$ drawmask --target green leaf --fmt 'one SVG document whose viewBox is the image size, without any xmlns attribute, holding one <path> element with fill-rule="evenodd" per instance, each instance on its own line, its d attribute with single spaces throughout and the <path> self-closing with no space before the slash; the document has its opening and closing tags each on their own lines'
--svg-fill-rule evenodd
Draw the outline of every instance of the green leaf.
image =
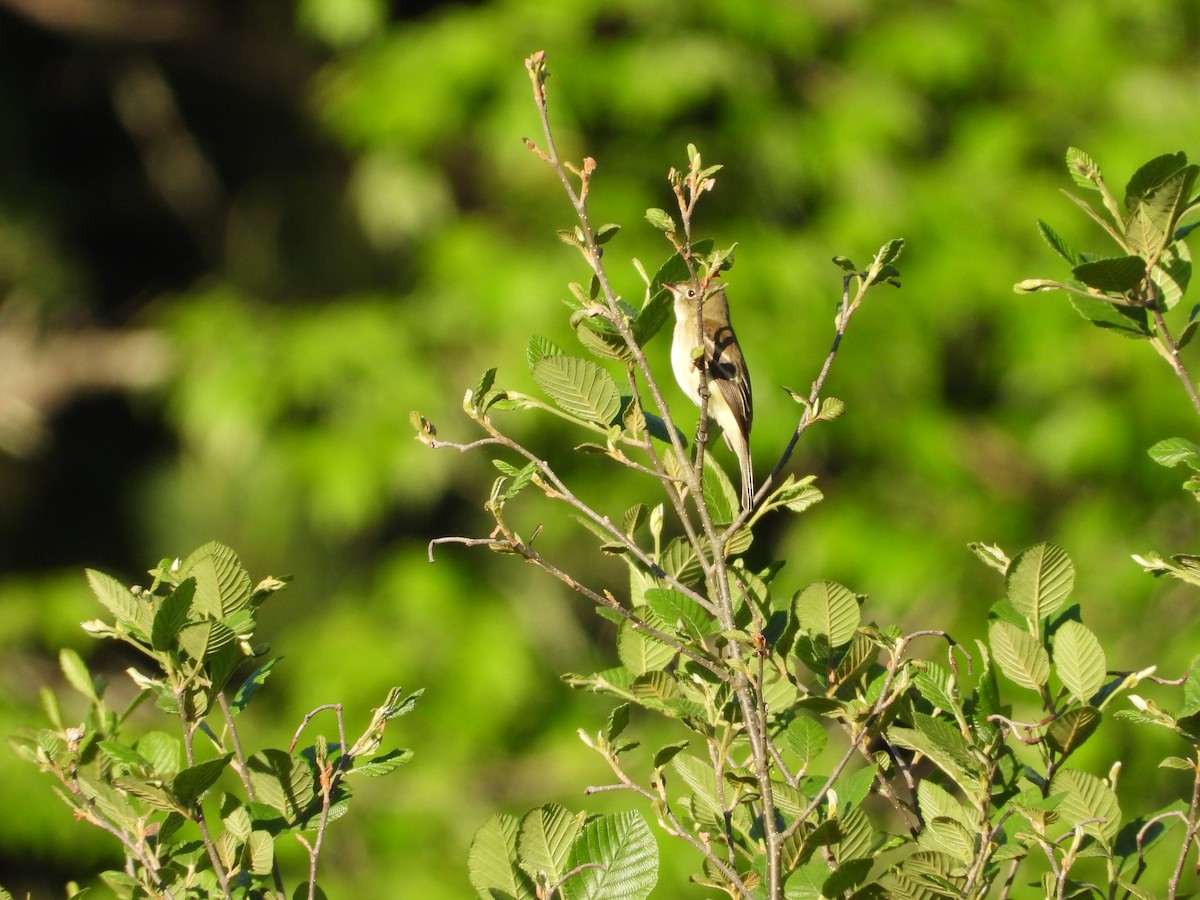
<svg viewBox="0 0 1200 900">
<path fill-rule="evenodd" d="M 231 703 L 232 710 L 235 715 L 245 709 L 258 690 L 264 685 L 276 665 L 283 657 L 274 657 L 256 669 L 244 680 L 235 693 Z"/>
<path fill-rule="evenodd" d="M 1085 742 L 1101 723 L 1102 715 L 1099 710 L 1091 706 L 1081 706 L 1068 709 L 1051 723 L 1046 733 L 1046 738 L 1050 746 L 1065 757 Z"/>
<path fill-rule="evenodd" d="M 87 569 L 85 573 L 90 586 L 95 596 L 114 616 L 118 622 L 126 626 L 142 637 L 147 636 L 151 629 L 151 619 L 149 607 L 133 595 L 131 591 L 114 578 L 97 570 Z"/>
<path fill-rule="evenodd" d="M 1124 294 L 1137 288 L 1146 275 L 1146 262 L 1141 256 L 1132 255 L 1128 256 L 1093 260 L 1072 267 L 1072 275 L 1084 284 L 1106 293 L 1115 294 Z"/>
<path fill-rule="evenodd" d="M 1053 250 L 1067 262 L 1073 266 L 1078 264 L 1078 256 L 1050 226 L 1038 218 L 1037 223 L 1041 235 Z"/>
<path fill-rule="evenodd" d="M 280 749 L 271 748 L 255 754 L 247 760 L 247 770 L 258 801 L 279 811 L 291 822 L 297 819 L 310 803 L 314 795 L 312 771 L 306 763 L 294 759 L 286 752 Z"/>
<path fill-rule="evenodd" d="M 535 900 L 535 888 L 528 876 L 517 865 L 518 822 L 513 816 L 499 814 L 490 816 L 475 834 L 470 845 L 468 860 L 468 871 L 471 884 L 480 896 L 492 900 Z"/>
<path fill-rule="evenodd" d="M 165 651 L 173 646 L 180 632 L 187 623 L 194 597 L 196 585 L 195 578 L 187 578 L 180 582 L 162 601 L 154 616 L 151 632 L 151 643 L 154 650 Z"/>
<path fill-rule="evenodd" d="M 954 676 L 949 670 L 937 663 L 927 662 L 921 664 L 921 669 L 913 677 L 913 684 L 921 695 L 935 707 L 947 711 L 961 709 L 961 705 L 956 696 L 956 688 Z"/>
<path fill-rule="evenodd" d="M 274 839 L 268 831 L 256 830 L 251 833 L 247 842 L 246 847 L 249 858 L 249 868 L 252 873 L 261 876 L 269 875 L 272 871 L 274 863 Z"/>
<path fill-rule="evenodd" d="M 1071 296 L 1071 304 L 1081 316 L 1100 328 L 1117 332 L 1120 336 L 1132 339 L 1144 339 L 1152 336 L 1147 309 L 1139 307 L 1118 306 L 1104 300 L 1075 296 Z"/>
<path fill-rule="evenodd" d="M 673 316 L 673 296 L 665 289 L 660 289 L 649 298 L 637 315 L 633 323 L 633 332 L 638 345 L 643 346 L 656 335 Z"/>
<path fill-rule="evenodd" d="M 1054 793 L 1061 792 L 1065 795 L 1057 810 L 1061 817 L 1070 824 L 1082 826 L 1085 832 L 1110 845 L 1120 829 L 1121 813 L 1117 798 L 1110 786 L 1098 777 L 1082 771 L 1063 769 L 1056 775 L 1052 787 Z"/>
<path fill-rule="evenodd" d="M 252 590 L 252 583 L 235 552 L 219 542 L 210 542 L 192 553 L 180 567 L 180 578 L 195 577 L 196 586 L 193 608 L 198 612 L 218 619 L 222 619 L 249 606 Z"/>
<path fill-rule="evenodd" d="M 1086 152 L 1070 146 L 1066 154 L 1066 162 L 1068 170 L 1077 185 L 1094 190 L 1098 190 L 1098 182 L 1101 177 L 1099 168 L 1090 156 Z"/>
<path fill-rule="evenodd" d="M 676 653 L 674 649 L 636 629 L 627 619 L 622 624 L 618 632 L 617 645 L 618 656 L 624 666 L 635 675 L 641 675 L 651 671 L 662 670 L 671 662 Z"/>
<path fill-rule="evenodd" d="M 1151 272 L 1151 278 L 1159 290 L 1160 306 L 1167 310 L 1174 308 L 1187 290 L 1192 272 L 1192 265 L 1190 251 L 1187 244 L 1181 241 L 1177 241 L 1166 246 L 1159 257 L 1157 264 Z M 1177 338 L 1177 346 L 1181 348 L 1190 340 L 1190 335 L 1195 329 L 1195 320 L 1191 319 Z"/>
<path fill-rule="evenodd" d="M 731 523 L 740 511 L 739 493 L 722 467 L 712 458 L 711 454 L 706 453 L 704 461 L 702 486 L 705 500 L 714 524 L 723 525 Z"/>
<path fill-rule="evenodd" d="M 179 738 L 165 732 L 151 731 L 142 736 L 136 743 L 137 752 L 147 760 L 160 778 L 170 780 L 176 776 L 182 756 L 182 742 Z"/>
<path fill-rule="evenodd" d="M 711 765 L 690 754 L 680 753 L 671 760 L 671 766 L 692 792 L 693 808 L 702 807 L 718 817 L 723 816 L 725 812 L 717 798 L 716 779 Z"/>
<path fill-rule="evenodd" d="M 1149 449 L 1148 454 L 1157 463 L 1166 467 L 1174 467 L 1182 462 L 1194 470 L 1200 470 L 1200 445 L 1182 438 L 1170 438 L 1158 442 Z"/>
<path fill-rule="evenodd" d="M 68 648 L 64 648 L 59 651 L 59 661 L 60 667 L 67 681 L 74 689 L 93 702 L 97 701 L 99 697 L 95 682 L 84 661 L 78 652 Z"/>
<path fill-rule="evenodd" d="M 996 621 L 989 627 L 989 641 L 994 659 L 1001 672 L 1017 685 L 1036 691 L 1040 690 L 1048 681 L 1050 673 L 1050 658 L 1041 644 L 1027 632 L 1007 622 Z"/>
<path fill-rule="evenodd" d="M 807 717 L 799 717 L 789 723 L 786 733 L 787 746 L 800 758 L 802 766 L 806 766 L 824 750 L 828 740 L 827 733 L 818 721 Z"/>
<path fill-rule="evenodd" d="M 691 277 L 686 262 L 679 253 L 675 253 L 660 267 L 651 280 L 650 290 L 653 295 L 661 288 L 664 283 L 674 283 L 686 281 Z M 700 257 L 710 252 L 715 244 L 711 238 L 693 242 L 692 249 L 693 257 Z"/>
<path fill-rule="evenodd" d="M 630 812 L 598 816 L 589 821 L 573 845 L 566 866 L 568 870 L 588 866 L 562 884 L 562 900 L 641 900 L 648 897 L 658 879 L 658 850 L 653 836 L 639 812 Z"/>
<path fill-rule="evenodd" d="M 99 749 L 112 761 L 136 772 L 149 773 L 152 765 L 139 753 L 131 747 L 116 741 L 104 740 L 97 743 Z"/>
<path fill-rule="evenodd" d="M 606 322 L 589 317 L 576 315 L 572 320 L 578 338 L 585 348 L 600 358 L 628 364 L 633 360 L 632 352 L 622 336 L 607 326 Z"/>
<path fill-rule="evenodd" d="M 372 777 L 379 777 L 389 774 L 412 760 L 414 754 L 411 750 L 395 749 L 384 754 L 373 757 L 365 762 L 357 764 L 347 773 Z"/>
<path fill-rule="evenodd" d="M 1061 608 L 1073 589 L 1075 574 L 1070 558 L 1062 548 L 1050 543 L 1039 543 L 1019 553 L 1013 561 L 1006 577 L 1006 597 L 1015 609 L 1032 623 L 1036 623 L 1052 615 Z"/>
<path fill-rule="evenodd" d="M 848 643 L 853 637 L 861 621 L 861 612 L 857 597 L 847 588 L 834 582 L 822 581 L 811 584 L 794 597 L 794 612 L 802 628 L 810 634 L 826 636 L 831 647 L 835 649 Z"/>
<path fill-rule="evenodd" d="M 716 630 L 717 624 L 709 614 L 693 600 L 674 590 L 661 588 L 652 588 L 645 591 L 644 597 L 646 605 L 663 624 L 670 630 L 683 633 L 688 638 L 697 641 Z"/>
<path fill-rule="evenodd" d="M 655 228 L 668 234 L 674 233 L 676 226 L 674 221 L 670 215 L 664 210 L 657 208 L 650 208 L 646 210 L 645 217 L 648 222 Z"/>
<path fill-rule="evenodd" d="M 178 638 L 180 647 L 195 661 L 205 661 L 217 654 L 223 649 L 233 644 L 236 638 L 236 633 L 222 622 L 210 619 L 191 624 L 180 631 Z"/>
<path fill-rule="evenodd" d="M 229 753 L 222 756 L 194 765 L 179 772 L 172 781 L 172 791 L 185 806 L 190 806 L 199 801 L 203 795 L 218 779 L 234 755 Z"/>
<path fill-rule="evenodd" d="M 584 813 L 573 814 L 556 804 L 547 804 L 527 813 L 520 822 L 518 844 L 518 862 L 523 871 L 536 881 L 541 875 L 543 883 L 557 884 L 566 873 L 566 862 L 572 846 L 584 824 L 586 817 Z"/>
<path fill-rule="evenodd" d="M 544 357 L 535 364 L 532 373 L 534 381 L 567 413 L 604 425 L 611 423 L 620 411 L 620 396 L 616 386 L 608 372 L 595 363 L 576 357 L 555 355 Z"/>
<path fill-rule="evenodd" d="M 539 360 L 548 356 L 564 356 L 562 349 L 548 339 L 534 334 L 527 343 L 526 354 L 527 363 L 531 373 Z"/>
<path fill-rule="evenodd" d="M 929 778 L 922 778 L 917 785 L 918 806 L 923 820 L 927 822 L 939 817 L 952 819 L 972 829 L 976 827 L 977 814 L 971 811 L 939 784 Z"/>
<path fill-rule="evenodd" d="M 1176 175 L 1187 165 L 1187 157 L 1182 151 L 1177 153 L 1160 155 L 1143 164 L 1131 177 L 1126 187 L 1125 202 L 1127 209 L 1131 209 L 1147 197 L 1157 193 L 1163 184 Z"/>
<path fill-rule="evenodd" d="M 905 243 L 903 239 L 892 239 L 880 248 L 875 257 L 875 262 L 882 266 L 892 263 L 899 257 L 903 249 Z"/>
<path fill-rule="evenodd" d="M 960 822 L 952 818 L 938 817 L 927 821 L 926 826 L 918 841 L 918 845 L 927 850 L 946 853 L 961 862 L 970 862 L 974 857 L 974 835 Z"/>
<path fill-rule="evenodd" d="M 1086 703 L 1101 688 L 1106 675 L 1106 658 L 1099 641 L 1093 632 L 1077 621 L 1067 620 L 1055 632 L 1053 646 L 1053 660 L 1057 674 L 1063 683 L 1079 701 Z"/>
<path fill-rule="evenodd" d="M 1159 157 L 1147 163 L 1133 175 L 1127 188 L 1126 203 L 1128 214 L 1125 221 L 1125 234 L 1129 246 L 1150 258 L 1157 256 L 1171 239 L 1179 217 L 1189 201 L 1200 168 L 1187 165 L 1185 154 L 1179 153 Z"/>
</svg>

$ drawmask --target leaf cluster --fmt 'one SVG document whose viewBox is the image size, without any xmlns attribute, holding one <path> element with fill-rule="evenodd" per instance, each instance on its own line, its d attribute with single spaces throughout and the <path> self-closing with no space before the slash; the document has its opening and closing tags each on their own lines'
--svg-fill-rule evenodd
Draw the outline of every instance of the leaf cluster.
<svg viewBox="0 0 1200 900">
<path fill-rule="evenodd" d="M 41 689 L 49 727 L 11 739 L 18 756 L 56 778 L 59 795 L 77 817 L 115 836 L 124 848 L 126 867 L 101 875 L 115 897 L 287 896 L 275 852 L 278 841 L 299 839 L 309 851 L 309 872 L 292 897 L 324 896 L 315 880 L 320 846 L 327 824 L 346 812 L 353 792 L 345 776 L 382 776 L 405 764 L 412 754 L 404 749 L 378 753 L 386 722 L 410 711 L 419 693 L 406 698 L 394 688 L 355 744 L 347 746 L 340 706 L 321 707 L 308 716 L 286 749 L 270 747 L 248 754 L 239 736 L 238 719 L 264 687 L 280 659 L 267 657 L 268 647 L 254 642 L 257 611 L 286 585 L 287 579 L 267 578 L 254 585 L 233 550 L 214 541 L 181 560 L 163 560 L 153 571 L 150 586 L 129 588 L 105 573 L 88 570 L 88 585 L 108 615 L 82 624 L 93 637 L 118 641 L 136 650 L 144 663 L 125 672 L 136 690 L 133 699 L 120 708 L 107 698 L 106 684 L 74 650 L 62 650 L 59 659 L 66 682 L 88 702 L 83 721 L 69 721 L 53 691 Z M 325 709 L 336 711 L 337 739 L 318 734 L 312 744 L 296 749 L 297 740 L 313 715 Z M 145 715 L 134 715 L 146 700 L 153 700 L 161 722 L 149 731 L 139 727 Z"/>
</svg>

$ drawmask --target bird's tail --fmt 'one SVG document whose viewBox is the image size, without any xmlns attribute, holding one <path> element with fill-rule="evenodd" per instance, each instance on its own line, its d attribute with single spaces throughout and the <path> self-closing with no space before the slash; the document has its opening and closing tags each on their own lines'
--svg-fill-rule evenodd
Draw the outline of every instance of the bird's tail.
<svg viewBox="0 0 1200 900">
<path fill-rule="evenodd" d="M 749 509 L 755 492 L 752 460 L 747 437 L 739 432 L 725 431 L 726 441 L 738 459 L 741 478 L 741 503 L 743 509 Z"/>
</svg>

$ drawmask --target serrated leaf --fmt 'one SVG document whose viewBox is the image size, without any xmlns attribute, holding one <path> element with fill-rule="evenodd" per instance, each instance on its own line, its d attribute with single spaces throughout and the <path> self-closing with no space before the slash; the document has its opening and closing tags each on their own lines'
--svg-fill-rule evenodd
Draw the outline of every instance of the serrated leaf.
<svg viewBox="0 0 1200 900">
<path fill-rule="evenodd" d="M 1151 258 L 1156 257 L 1172 237 L 1179 216 L 1189 200 L 1199 170 L 1194 165 L 1188 166 L 1184 154 L 1178 153 L 1158 157 L 1143 165 L 1132 177 L 1127 188 L 1126 205 L 1128 212 L 1125 223 L 1126 240 L 1131 247 Z"/>
<path fill-rule="evenodd" d="M 1073 565 L 1065 550 L 1055 544 L 1039 543 L 1019 553 L 1013 561 L 1006 576 L 1006 598 L 1017 611 L 1032 623 L 1036 623 L 1049 617 L 1060 609 L 1073 590 L 1075 574 Z"/>
<path fill-rule="evenodd" d="M 812 584 L 797 594 L 794 600 L 794 612 L 802 628 L 810 634 L 821 635 L 827 638 L 830 646 L 835 649 L 850 642 L 861 621 L 861 612 L 856 596 L 847 588 L 834 582 L 823 581 Z"/>
<path fill-rule="evenodd" d="M 569 356 L 547 356 L 539 360 L 534 366 L 532 374 L 535 382 L 566 412 L 606 426 L 615 419 L 620 410 L 620 394 L 610 374 L 598 365 L 587 360 Z"/>
<path fill-rule="evenodd" d="M 679 253 L 675 253 L 657 270 L 651 281 L 650 289 L 652 293 L 656 293 L 664 283 L 673 283 L 687 281 L 691 276 L 686 262 Z M 692 253 L 694 257 L 704 256 L 713 250 L 714 242 L 711 238 L 693 242 Z"/>
<path fill-rule="evenodd" d="M 716 630 L 717 624 L 710 615 L 692 599 L 670 589 L 652 588 L 646 590 L 644 594 L 645 605 L 672 631 L 680 632 L 692 640 L 697 641 Z"/>
<path fill-rule="evenodd" d="M 1067 262 L 1073 266 L 1078 264 L 1078 256 L 1050 226 L 1038 218 L 1037 224 L 1042 237 L 1053 250 Z"/>
<path fill-rule="evenodd" d="M 1072 268 L 1072 275 L 1084 284 L 1106 293 L 1115 294 L 1124 294 L 1137 288 L 1146 276 L 1146 261 L 1139 256 L 1129 256 L 1099 259 L 1081 263 Z"/>
<path fill-rule="evenodd" d="M 789 749 L 800 758 L 802 766 L 806 766 L 822 752 L 827 744 L 828 738 L 826 731 L 817 720 L 806 717 L 798 717 L 789 724 L 785 735 Z"/>
<path fill-rule="evenodd" d="M 1084 831 L 1110 845 L 1120 829 L 1121 815 L 1117 797 L 1107 783 L 1090 773 L 1064 768 L 1055 777 L 1052 788 L 1053 792 L 1065 794 L 1056 810 L 1067 823 L 1083 826 Z"/>
<path fill-rule="evenodd" d="M 1118 306 L 1104 300 L 1073 296 L 1070 299 L 1071 304 L 1080 315 L 1099 328 L 1114 331 L 1123 337 L 1134 339 L 1146 339 L 1152 335 L 1147 310 L 1141 307 Z"/>
<path fill-rule="evenodd" d="M 1104 652 L 1096 635 L 1078 621 L 1068 620 L 1061 625 L 1055 633 L 1053 647 L 1053 660 L 1057 674 L 1063 683 L 1079 701 L 1086 703 L 1098 691 L 1104 682 L 1107 666 Z"/>
<path fill-rule="evenodd" d="M 996 621 L 989 627 L 989 642 L 994 660 L 1002 673 L 1017 685 L 1036 691 L 1040 690 L 1048 681 L 1050 673 L 1050 661 L 1049 656 L 1039 642 L 1027 632 L 1007 622 Z"/>
<path fill-rule="evenodd" d="M 721 816 L 725 813 L 717 798 L 716 780 L 711 765 L 690 754 L 680 753 L 671 760 L 671 766 L 692 792 L 693 798 L 711 813 Z"/>
<path fill-rule="evenodd" d="M 918 807 L 924 821 L 931 821 L 937 817 L 953 819 L 972 829 L 976 827 L 977 814 L 967 808 L 944 788 L 931 779 L 923 778 L 917 784 Z"/>
<path fill-rule="evenodd" d="M 149 762 L 153 770 L 164 780 L 171 780 L 177 775 L 182 754 L 182 743 L 179 738 L 165 732 L 153 731 L 142 736 L 136 743 L 137 752 Z"/>
<path fill-rule="evenodd" d="M 1097 181 L 1100 177 L 1100 170 L 1092 158 L 1087 153 L 1077 148 L 1069 147 L 1066 154 L 1066 162 L 1068 170 L 1077 185 L 1094 190 L 1098 189 Z"/>
<path fill-rule="evenodd" d="M 134 749 L 118 741 L 104 740 L 98 742 L 99 749 L 113 762 L 139 772 L 151 772 L 151 763 Z"/>
<path fill-rule="evenodd" d="M 894 727 L 888 730 L 889 739 L 897 745 L 923 754 L 970 797 L 978 797 L 980 793 L 979 777 L 973 762 L 965 749 L 965 743 L 959 734 L 956 739 L 944 731 L 940 732 L 935 720 L 924 716 L 920 728 Z"/>
<path fill-rule="evenodd" d="M 587 866 L 563 883 L 561 891 L 563 900 L 644 900 L 658 882 L 658 852 L 654 837 L 640 814 L 635 811 L 623 813 L 598 816 L 588 822 L 572 846 L 566 865 L 568 870 Z"/>
<path fill-rule="evenodd" d="M 632 352 L 622 336 L 615 332 L 594 327 L 594 319 L 582 318 L 575 322 L 576 336 L 584 347 L 599 358 L 611 360 L 626 364 L 631 363 L 634 357 Z"/>
<path fill-rule="evenodd" d="M 217 780 L 224 771 L 234 754 L 230 753 L 195 765 L 178 772 L 172 782 L 172 791 L 186 807 L 199 801 L 203 795 Z"/>
<path fill-rule="evenodd" d="M 1149 449 L 1148 454 L 1155 462 L 1166 467 L 1174 467 L 1182 462 L 1194 470 L 1200 470 L 1200 445 L 1182 438 L 1170 438 L 1158 442 Z"/>
<path fill-rule="evenodd" d="M 903 239 L 892 239 L 880 248 L 875 257 L 875 262 L 882 266 L 894 262 L 900 255 L 903 249 L 905 243 Z"/>
<path fill-rule="evenodd" d="M 269 660 L 249 675 L 238 688 L 231 702 L 231 707 L 234 714 L 240 713 L 264 684 L 270 675 L 275 665 L 280 661 L 282 657 L 277 657 Z"/>
<path fill-rule="evenodd" d="M 672 539 L 660 555 L 658 562 L 662 569 L 681 583 L 689 587 L 699 581 L 703 574 L 701 563 L 695 549 L 687 539 L 680 537 Z"/>
<path fill-rule="evenodd" d="M 731 480 L 721 466 L 712 458 L 711 454 L 706 454 L 704 459 L 702 487 L 705 500 L 714 524 L 723 525 L 732 522 L 740 510 L 739 492 L 734 488 Z"/>
<path fill-rule="evenodd" d="M 492 900 L 535 900 L 536 891 L 530 879 L 517 865 L 518 822 L 514 817 L 507 815 L 492 815 L 476 832 L 471 843 L 468 858 L 468 871 L 471 884 L 480 896 Z"/>
<path fill-rule="evenodd" d="M 85 663 L 79 653 L 69 648 L 64 648 L 59 651 L 59 660 L 60 668 L 69 684 L 77 691 L 90 700 L 94 701 L 98 700 L 98 694 L 94 680 Z"/>
<path fill-rule="evenodd" d="M 1183 152 L 1160 155 L 1143 164 L 1131 177 L 1126 187 L 1125 198 L 1126 207 L 1129 208 L 1149 195 L 1155 193 L 1164 183 L 1187 165 L 1187 158 Z"/>
<path fill-rule="evenodd" d="M 672 648 L 638 630 L 629 622 L 625 620 L 618 632 L 617 645 L 618 656 L 624 666 L 635 675 L 641 675 L 651 671 L 663 670 L 674 658 L 676 651 Z"/>
<path fill-rule="evenodd" d="M 1188 245 L 1180 240 L 1166 246 L 1160 254 L 1157 264 L 1151 272 L 1151 278 L 1159 290 L 1159 299 L 1161 306 L 1167 310 L 1174 308 L 1187 291 L 1192 271 L 1192 264 Z M 1194 318 L 1185 327 L 1176 342 L 1178 348 L 1185 346 L 1195 328 Z"/>
<path fill-rule="evenodd" d="M 252 590 L 252 583 L 235 552 L 219 542 L 210 542 L 192 553 L 180 566 L 180 578 L 195 577 L 196 587 L 192 607 L 198 612 L 218 619 L 222 619 L 249 606 Z"/>
<path fill-rule="evenodd" d="M 689 744 L 688 740 L 667 745 L 659 749 L 654 755 L 653 762 L 655 769 L 660 769 L 666 765 L 679 753 L 686 749 Z"/>
<path fill-rule="evenodd" d="M 520 822 L 518 841 L 518 861 L 522 870 L 532 878 L 542 877 L 543 883 L 557 884 L 567 872 L 566 863 L 573 843 L 583 827 L 586 815 L 582 813 L 573 814 L 556 804 L 547 804 L 527 813 Z"/>
<path fill-rule="evenodd" d="M 154 616 L 151 631 L 151 643 L 154 650 L 164 651 L 172 647 L 180 632 L 187 623 L 194 597 L 196 585 L 195 578 L 185 578 L 162 601 Z"/>
<path fill-rule="evenodd" d="M 563 351 L 553 342 L 542 336 L 535 335 L 530 338 L 526 348 L 526 356 L 527 364 L 531 372 L 538 361 L 546 356 L 559 356 L 564 355 Z"/>
<path fill-rule="evenodd" d="M 376 756 L 364 762 L 358 763 L 350 770 L 348 774 L 370 777 L 379 777 L 389 774 L 412 760 L 414 755 L 412 751 L 398 748 L 384 754 Z"/>
<path fill-rule="evenodd" d="M 1050 746 L 1065 757 L 1084 743 L 1100 724 L 1103 715 L 1093 706 L 1082 706 L 1068 709 L 1051 723 L 1046 732 L 1046 739 Z"/>
<path fill-rule="evenodd" d="M 944 667 L 937 663 L 928 662 L 921 664 L 921 668 L 913 677 L 913 684 L 921 695 L 935 707 L 947 711 L 961 709 L 961 705 L 955 695 L 954 676 Z"/>
<path fill-rule="evenodd" d="M 266 831 L 258 830 L 251 833 L 245 847 L 249 858 L 249 868 L 252 873 L 261 876 L 270 874 L 274 864 L 274 840 L 271 834 Z"/>
<path fill-rule="evenodd" d="M 955 819 L 938 817 L 928 821 L 918 843 L 922 848 L 932 851 L 946 853 L 961 862 L 970 862 L 974 857 L 974 836 L 965 826 Z"/>
<path fill-rule="evenodd" d="M 633 332 L 638 345 L 643 346 L 657 334 L 672 317 L 673 313 L 673 298 L 669 291 L 660 289 L 648 299 L 633 322 Z"/>
<path fill-rule="evenodd" d="M 306 763 L 294 759 L 286 752 L 280 749 L 271 748 L 255 754 L 247 760 L 247 768 L 258 802 L 265 804 L 282 813 L 287 820 L 293 821 L 303 812 L 313 798 L 313 778 L 311 770 Z"/>
<path fill-rule="evenodd" d="M 151 626 L 150 609 L 127 588 L 113 577 L 93 569 L 86 569 L 85 573 L 90 587 L 97 598 L 118 621 L 143 636 L 148 636 Z"/>
</svg>

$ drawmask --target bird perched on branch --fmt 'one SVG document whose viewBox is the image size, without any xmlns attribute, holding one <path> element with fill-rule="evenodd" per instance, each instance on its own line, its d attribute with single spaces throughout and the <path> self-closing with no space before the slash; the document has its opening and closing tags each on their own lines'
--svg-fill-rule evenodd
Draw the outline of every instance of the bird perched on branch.
<svg viewBox="0 0 1200 900">
<path fill-rule="evenodd" d="M 663 284 L 673 296 L 676 322 L 671 353 L 672 368 L 679 385 L 697 406 L 701 404 L 700 389 L 702 372 L 707 381 L 709 396 L 707 414 L 721 429 L 727 444 L 737 457 L 740 466 L 742 506 L 748 509 L 754 493 L 753 475 L 749 439 L 753 415 L 751 382 L 742 351 L 732 328 L 725 286 L 712 280 L 699 284 L 691 283 Z M 702 339 L 703 353 L 698 352 Z"/>
</svg>

